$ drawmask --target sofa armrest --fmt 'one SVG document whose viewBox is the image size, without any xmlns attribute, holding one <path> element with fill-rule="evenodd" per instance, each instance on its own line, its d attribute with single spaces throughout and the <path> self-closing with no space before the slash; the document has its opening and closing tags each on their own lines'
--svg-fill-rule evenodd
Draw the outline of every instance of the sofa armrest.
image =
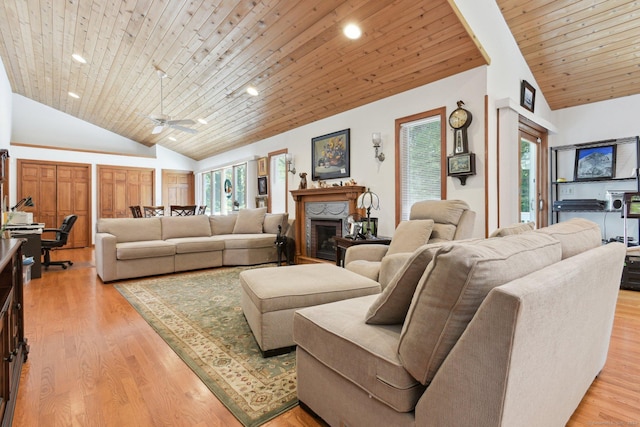
<svg viewBox="0 0 640 427">
<path fill-rule="evenodd" d="M 345 266 L 353 261 L 360 260 L 380 262 L 387 252 L 390 247 L 386 245 L 370 244 L 362 244 L 349 247 L 346 251 L 344 264 Z"/>
<path fill-rule="evenodd" d="M 116 241 L 116 236 L 109 233 L 96 233 L 95 238 L 95 252 L 96 272 L 103 282 L 113 281 L 118 279 L 117 274 Z"/>
<path fill-rule="evenodd" d="M 416 425 L 433 426 L 452 425 L 497 426 L 535 425 L 565 425 L 606 361 L 625 251 L 624 245 L 608 244 L 577 255 L 491 290 L 462 335 L 441 366 L 416 406 Z"/>
</svg>

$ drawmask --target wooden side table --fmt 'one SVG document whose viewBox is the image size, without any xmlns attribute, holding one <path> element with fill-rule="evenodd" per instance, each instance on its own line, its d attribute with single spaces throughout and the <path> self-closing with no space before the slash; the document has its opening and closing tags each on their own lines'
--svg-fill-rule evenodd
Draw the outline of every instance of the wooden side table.
<svg viewBox="0 0 640 427">
<path fill-rule="evenodd" d="M 335 236 L 336 250 L 336 265 L 339 266 L 344 267 L 344 256 L 347 248 L 355 245 L 368 244 L 376 244 L 389 245 L 391 241 L 391 237 L 380 237 L 373 239 L 351 239 L 343 237 L 339 237 Z"/>
</svg>

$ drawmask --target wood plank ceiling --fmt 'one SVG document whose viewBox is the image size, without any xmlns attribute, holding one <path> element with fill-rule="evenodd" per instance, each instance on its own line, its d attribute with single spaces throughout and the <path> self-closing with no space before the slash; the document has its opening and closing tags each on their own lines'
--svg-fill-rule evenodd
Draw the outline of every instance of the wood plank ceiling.
<svg viewBox="0 0 640 427">
<path fill-rule="evenodd" d="M 488 63 L 488 59 L 461 19 L 451 0 L 327 0 L 312 2 L 305 0 L 81 0 L 2 0 L 0 7 L 0 54 L 14 92 L 149 146 L 157 144 L 198 160 L 290 130 L 311 122 Z M 169 128 L 157 135 L 151 135 L 154 124 L 146 117 L 160 115 L 160 80 L 155 67 L 164 70 L 169 77 L 163 80 L 163 113 L 174 119 L 205 119 L 207 124 L 195 123 L 196 135 Z M 355 41 L 343 37 L 342 28 L 351 21 L 361 24 L 364 36 Z M 251 84 L 261 93 L 253 98 L 244 91 Z M 84 65 L 71 60 L 75 52 L 89 61 Z M 68 97 L 68 91 L 80 95 L 79 99 Z"/>
<path fill-rule="evenodd" d="M 551 109 L 565 108 L 640 93 L 640 2 L 625 0 L 497 0 L 498 5 Z"/>
</svg>

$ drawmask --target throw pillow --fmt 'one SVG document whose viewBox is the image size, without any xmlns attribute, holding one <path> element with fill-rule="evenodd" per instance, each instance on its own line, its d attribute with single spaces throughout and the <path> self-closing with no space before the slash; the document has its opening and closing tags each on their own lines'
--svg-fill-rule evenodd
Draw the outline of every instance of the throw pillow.
<svg viewBox="0 0 640 427">
<path fill-rule="evenodd" d="M 435 221 L 428 219 L 430 220 L 417 220 L 401 221 L 395 231 L 387 253 L 389 255 L 396 253 L 411 252 L 415 251 L 417 248 L 428 243 L 433 227 Z"/>
<path fill-rule="evenodd" d="M 230 214 L 228 215 L 212 215 L 209 217 L 210 221 L 212 235 L 219 235 L 232 234 L 234 230 L 235 225 L 237 218 L 237 214 Z"/>
<path fill-rule="evenodd" d="M 263 231 L 263 225 L 265 216 L 267 209 L 265 206 L 264 208 L 248 209 L 240 209 L 237 215 L 237 219 L 233 230 L 233 234 L 261 234 Z"/>
<path fill-rule="evenodd" d="M 276 234 L 278 233 L 278 225 L 282 226 L 282 234 L 286 233 L 288 226 L 288 213 L 279 213 L 277 214 L 267 213 L 264 218 L 263 229 L 265 233 Z"/>
<path fill-rule="evenodd" d="M 401 269 L 395 274 L 393 278 L 383 291 L 369 308 L 366 317 L 366 323 L 371 324 L 400 324 L 404 321 L 417 285 L 436 251 L 442 244 L 429 244 L 422 246 L 415 251 Z"/>
<path fill-rule="evenodd" d="M 448 244 L 438 249 L 418 285 L 403 326 L 398 347 L 398 353 L 403 365 L 411 375 L 424 385 L 428 384 L 473 317 L 489 291 L 494 288 L 560 261 L 562 253 L 560 242 L 553 237 L 539 233 L 525 233 L 496 239 L 489 239 L 463 244 Z"/>
</svg>

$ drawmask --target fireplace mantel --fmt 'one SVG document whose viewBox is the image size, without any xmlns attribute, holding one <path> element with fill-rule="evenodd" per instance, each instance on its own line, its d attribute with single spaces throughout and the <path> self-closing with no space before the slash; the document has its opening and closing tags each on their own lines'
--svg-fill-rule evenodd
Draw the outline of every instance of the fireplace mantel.
<svg viewBox="0 0 640 427">
<path fill-rule="evenodd" d="M 357 198 L 365 191 L 365 187 L 361 186 L 334 186 L 325 188 L 290 190 L 296 205 L 295 237 L 296 241 L 296 263 L 311 263 L 320 262 L 322 261 L 308 256 L 307 251 L 306 233 L 305 232 L 306 216 L 305 203 L 314 202 L 329 202 L 344 201 L 348 202 L 349 208 L 349 214 L 357 213 L 363 215 L 364 211 L 357 208 Z"/>
</svg>

